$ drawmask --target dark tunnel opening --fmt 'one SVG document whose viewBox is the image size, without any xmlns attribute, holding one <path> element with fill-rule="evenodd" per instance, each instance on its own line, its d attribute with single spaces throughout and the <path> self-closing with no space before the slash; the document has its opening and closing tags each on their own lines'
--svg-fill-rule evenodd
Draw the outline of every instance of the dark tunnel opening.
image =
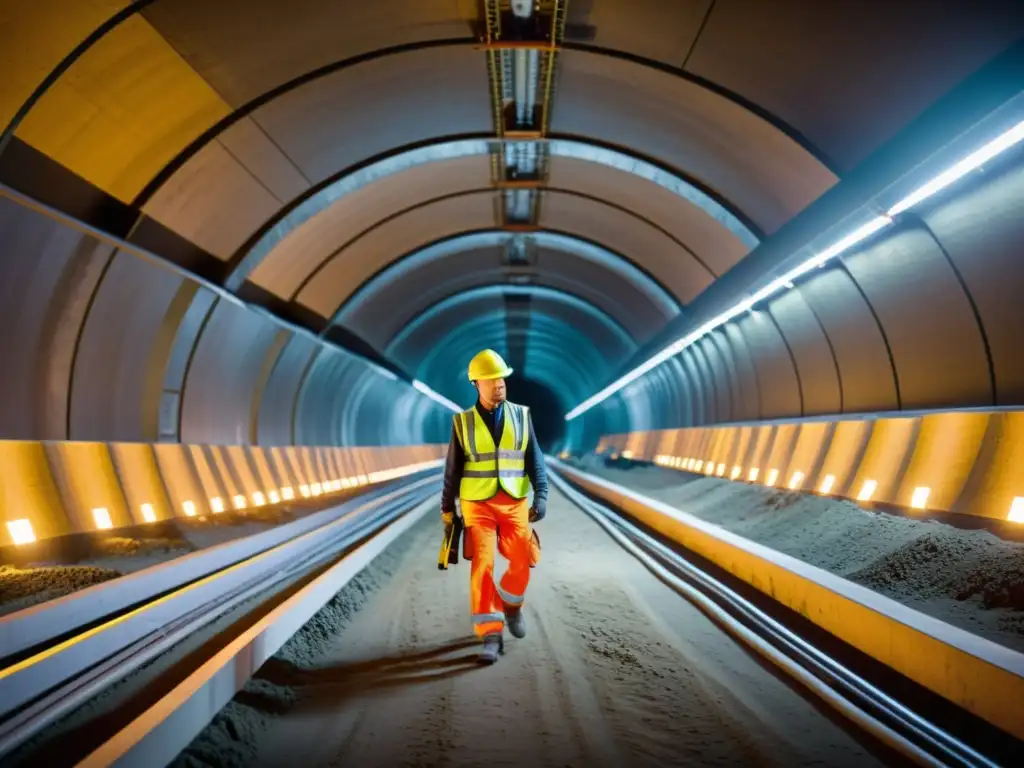
<svg viewBox="0 0 1024 768">
<path fill-rule="evenodd" d="M 543 451 L 547 453 L 558 450 L 564 441 L 566 433 L 566 423 L 564 419 L 566 409 L 552 389 L 544 384 L 528 378 L 520 379 L 514 377 L 508 380 L 508 398 L 512 401 L 529 407 L 537 439 Z"/>
</svg>

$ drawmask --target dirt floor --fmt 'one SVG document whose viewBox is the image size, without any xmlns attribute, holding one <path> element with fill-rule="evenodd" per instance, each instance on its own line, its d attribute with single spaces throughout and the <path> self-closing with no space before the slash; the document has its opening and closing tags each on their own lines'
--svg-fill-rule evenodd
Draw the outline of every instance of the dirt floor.
<svg viewBox="0 0 1024 768">
<path fill-rule="evenodd" d="M 544 559 L 533 573 L 525 611 L 529 633 L 523 641 L 506 636 L 506 653 L 493 668 L 475 664 L 476 644 L 469 635 L 468 568 L 463 562 L 444 573 L 435 567 L 441 527 L 432 514 L 389 549 L 297 634 L 176 761 L 178 768 L 201 766 L 552 766 L 801 765 L 865 766 L 882 764 L 881 758 L 721 631 L 693 607 L 652 576 L 583 513 L 554 492 L 547 519 L 537 525 L 545 545 Z"/>
<path fill-rule="evenodd" d="M 926 614 L 1013 649 L 1024 652 L 1024 543 L 1006 541 L 987 531 L 959 529 L 938 521 L 925 521 L 862 508 L 850 501 L 773 489 L 647 465 L 634 465 L 628 469 L 606 466 L 604 460 L 592 455 L 576 462 L 581 469 L 630 488 L 773 549 L 780 551 L 880 592 Z"/>
</svg>

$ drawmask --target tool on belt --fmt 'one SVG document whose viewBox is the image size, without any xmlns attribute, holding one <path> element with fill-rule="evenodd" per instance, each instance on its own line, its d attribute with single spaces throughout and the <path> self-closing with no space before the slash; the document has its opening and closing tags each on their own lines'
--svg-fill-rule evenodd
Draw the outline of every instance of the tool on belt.
<svg viewBox="0 0 1024 768">
<path fill-rule="evenodd" d="M 438 561 L 438 569 L 445 570 L 451 565 L 457 564 L 459 557 L 459 545 L 463 532 L 463 522 L 461 517 L 457 515 L 453 517 L 453 523 L 445 526 L 444 535 Z"/>
</svg>

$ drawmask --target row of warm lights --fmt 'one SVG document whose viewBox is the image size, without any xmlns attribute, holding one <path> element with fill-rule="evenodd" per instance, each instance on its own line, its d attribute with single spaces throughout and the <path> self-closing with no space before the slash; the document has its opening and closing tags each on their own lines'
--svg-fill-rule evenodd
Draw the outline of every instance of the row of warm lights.
<svg viewBox="0 0 1024 768">
<path fill-rule="evenodd" d="M 299 495 L 303 498 L 319 497 L 324 494 L 362 485 L 369 481 L 366 475 L 356 477 L 299 485 Z M 295 499 L 295 491 L 291 486 L 266 492 L 256 491 L 251 496 L 251 505 L 257 508 Z M 250 498 L 242 494 L 237 494 L 230 499 L 234 510 L 244 510 L 250 506 Z M 215 514 L 223 513 L 227 507 L 221 497 L 213 497 L 208 500 L 211 511 Z M 187 500 L 181 504 L 185 515 L 191 517 L 197 514 L 196 506 L 193 501 Z"/>
<path fill-rule="evenodd" d="M 302 498 L 318 497 L 324 494 L 373 483 L 382 482 L 441 465 L 444 460 L 433 460 L 386 470 L 382 470 L 347 478 L 300 485 L 298 490 Z M 295 490 L 291 487 L 282 487 L 279 491 L 275 489 L 264 493 L 260 491 L 254 492 L 251 497 L 253 507 L 261 507 L 295 499 Z M 26 518 L 6 522 L 8 530 L 14 543 L 19 546 L 36 542 L 36 537 L 30 521 Z M 100 507 L 92 510 L 94 521 L 98 530 L 105 530 L 114 527 L 108 508 Z M 149 502 L 140 505 L 143 520 L 148 523 L 157 522 L 155 507 Z M 243 510 L 249 506 L 249 497 L 239 494 L 231 497 L 234 510 Z M 216 514 L 224 512 L 226 507 L 223 498 L 213 497 L 208 500 L 211 511 Z M 181 503 L 185 516 L 192 517 L 198 515 L 195 501 L 186 500 Z"/>
<path fill-rule="evenodd" d="M 318 497 L 323 494 L 363 485 L 374 481 L 372 476 L 381 473 L 373 473 L 350 478 L 299 485 L 299 494 L 304 498 Z M 36 542 L 36 537 L 31 522 L 27 519 L 7 521 L 7 528 L 13 542 L 18 546 Z M 284 487 L 279 490 L 272 490 L 265 493 L 258 491 L 252 494 L 251 502 L 254 507 L 261 507 L 295 499 L 295 490 L 291 487 Z M 91 510 L 97 530 L 111 529 L 113 524 L 108 507 L 101 507 Z M 150 503 L 143 503 L 140 507 L 143 520 L 148 523 L 156 522 L 157 518 L 154 506 Z M 225 512 L 225 504 L 221 497 L 213 497 L 208 500 L 211 511 L 216 514 Z M 249 497 L 239 494 L 232 497 L 233 508 L 237 510 L 247 509 L 249 503 Z M 186 499 L 182 504 L 182 510 L 187 517 L 197 516 L 196 502 Z"/>
<path fill-rule="evenodd" d="M 692 458 L 675 457 L 662 454 L 655 458 L 655 464 L 713 476 L 723 477 L 726 472 L 726 464 Z M 931 488 L 924 486 L 917 486 L 911 495 L 911 508 L 926 509 Z M 856 497 L 859 502 L 870 502 L 877 488 L 877 480 L 865 479 Z M 1016 497 L 1013 501 L 1007 519 L 1014 522 L 1024 522 L 1024 497 Z M 788 490 L 802 490 L 806 474 L 800 471 L 793 471 L 788 484 Z M 835 475 L 829 474 L 823 478 L 818 490 L 821 495 L 830 495 L 836 480 Z M 764 486 L 774 488 L 779 478 L 779 471 L 771 468 L 765 476 Z M 742 468 L 737 465 L 732 467 L 728 477 L 732 480 L 739 480 L 742 474 Z M 751 467 L 747 474 L 747 482 L 756 482 L 760 472 L 759 468 Z"/>
</svg>

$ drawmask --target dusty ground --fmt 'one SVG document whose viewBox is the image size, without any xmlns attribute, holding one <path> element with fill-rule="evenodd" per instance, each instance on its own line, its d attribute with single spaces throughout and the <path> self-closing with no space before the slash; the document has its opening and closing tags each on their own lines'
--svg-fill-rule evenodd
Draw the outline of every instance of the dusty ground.
<svg viewBox="0 0 1024 768">
<path fill-rule="evenodd" d="M 506 654 L 495 667 L 478 668 L 468 629 L 468 571 L 464 563 L 441 573 L 434 564 L 441 528 L 432 515 L 375 561 L 371 569 L 343 591 L 275 657 L 178 760 L 177 766 L 554 766 L 797 765 L 866 766 L 880 763 L 866 748 L 763 666 L 622 550 L 591 520 L 555 493 L 547 519 L 538 525 L 545 545 L 544 560 L 533 573 L 526 610 L 528 638 L 506 638 Z"/>
<path fill-rule="evenodd" d="M 924 613 L 1018 651 L 1024 651 L 1024 544 L 1000 539 L 987 531 L 957 529 L 941 522 L 917 520 L 860 508 L 853 502 L 767 488 L 652 466 L 635 466 L 629 470 L 609 467 L 596 457 L 587 457 L 577 464 L 583 469 L 669 504 L 751 540 L 800 559 L 878 591 Z"/>
</svg>

